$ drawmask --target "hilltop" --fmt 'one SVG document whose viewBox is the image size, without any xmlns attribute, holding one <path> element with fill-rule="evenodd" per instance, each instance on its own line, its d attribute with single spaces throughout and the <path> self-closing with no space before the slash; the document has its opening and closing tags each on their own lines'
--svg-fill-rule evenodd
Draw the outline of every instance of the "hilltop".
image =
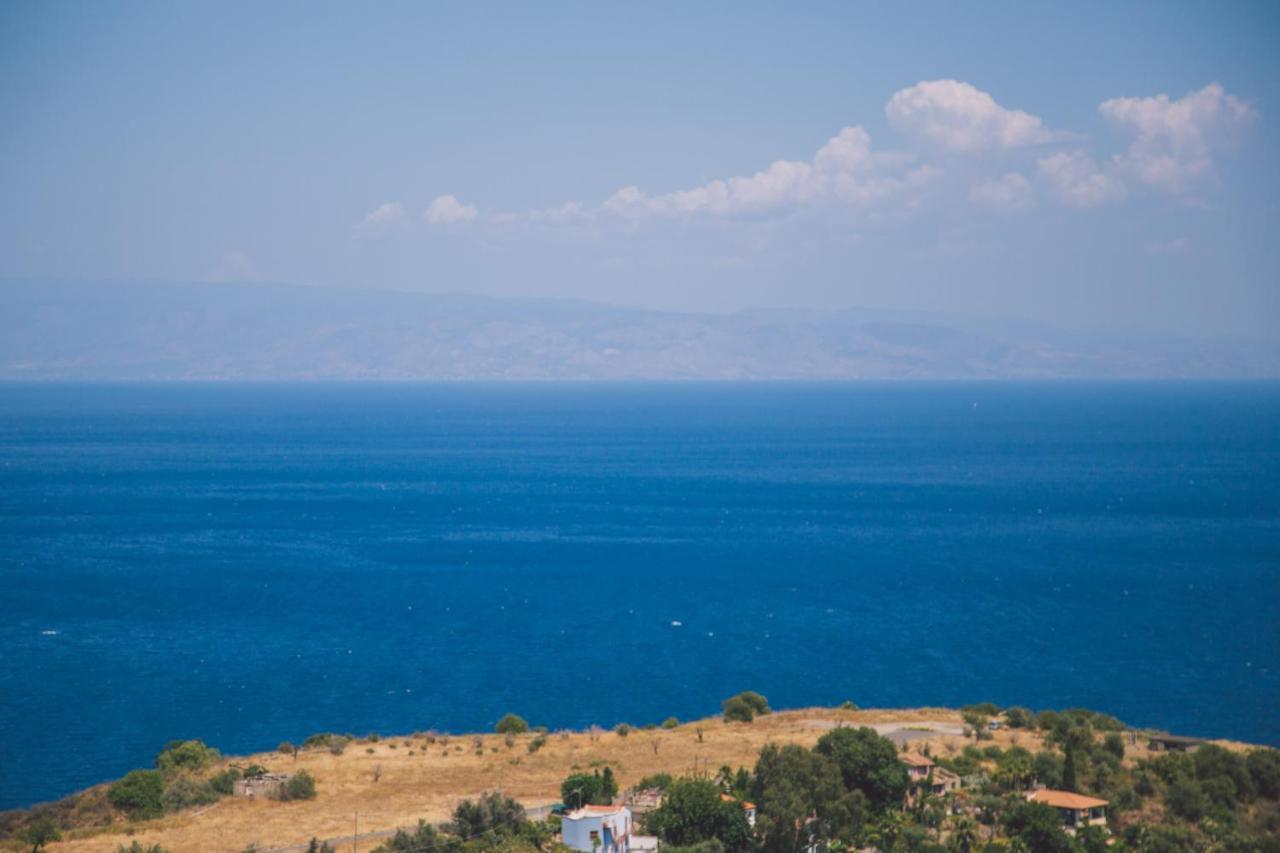
<svg viewBox="0 0 1280 853">
<path fill-rule="evenodd" d="M 359 850 L 373 850 L 394 828 L 414 826 L 419 820 L 446 821 L 460 801 L 495 789 L 530 810 L 559 801 L 561 780 L 572 773 L 610 767 L 623 789 L 652 774 L 714 775 L 721 766 L 753 768 L 761 748 L 768 743 L 813 746 L 821 736 L 837 727 L 872 726 L 881 734 L 911 735 L 911 750 L 958 758 L 973 739 L 965 736 L 963 713 L 952 709 L 864 710 L 812 708 L 770 713 L 747 723 L 729 723 L 718 717 L 661 727 L 547 733 L 446 735 L 432 732 L 358 738 L 339 750 L 322 747 L 221 758 L 208 772 L 256 764 L 272 771 L 295 773 L 304 770 L 316 779 L 316 798 L 290 802 L 232 797 L 150 821 L 130 822 L 107 805 L 104 784 L 62 802 L 60 820 L 80 825 L 50 850 L 113 852 L 136 839 L 175 851 L 241 851 L 253 844 L 264 850 L 291 849 L 312 839 L 345 839 L 343 850 L 351 849 L 351 834 L 359 828 Z M 980 744 L 983 749 L 1019 746 L 1034 753 L 1045 745 L 1045 733 L 1033 728 L 1001 728 Z M 1127 765 L 1152 755 L 1140 738 L 1126 748 Z M 1243 744 L 1224 744 L 1231 750 L 1244 749 Z"/>
</svg>

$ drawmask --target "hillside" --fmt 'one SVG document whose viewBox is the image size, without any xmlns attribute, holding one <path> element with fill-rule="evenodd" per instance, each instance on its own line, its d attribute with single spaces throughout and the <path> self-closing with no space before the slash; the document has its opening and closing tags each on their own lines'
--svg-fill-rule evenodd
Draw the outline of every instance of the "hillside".
<svg viewBox="0 0 1280 853">
<path fill-rule="evenodd" d="M 1123 330 L 1105 334 L 1071 331 L 1030 322 L 934 313 L 872 310 L 818 311 L 753 311 L 715 315 L 631 309 L 579 301 L 489 298 L 271 284 L 0 281 L 0 379 L 123 380 L 443 380 L 828 379 L 1258 378 L 1280 376 L 1280 351 L 1236 341 L 1207 341 Z"/>
<path fill-rule="evenodd" d="M 970 740 L 961 735 L 962 715 L 951 709 L 851 710 L 813 708 L 772 713 L 747 724 L 729 724 L 716 717 L 669 728 L 633 729 L 627 734 L 600 730 L 551 733 L 542 747 L 531 753 L 533 733 L 516 736 L 510 746 L 501 734 L 443 736 L 430 733 L 356 740 L 336 755 L 323 748 L 306 749 L 292 756 L 277 752 L 223 759 L 219 766 L 259 764 L 277 772 L 307 771 L 316 778 L 317 797 L 313 800 L 292 802 L 226 797 L 209 806 L 184 811 L 156 820 L 130 823 L 117 814 L 111 824 L 67 832 L 66 840 L 49 848 L 60 851 L 113 851 L 135 839 L 176 851 L 240 851 L 253 844 L 264 850 L 294 849 L 314 837 L 345 840 L 341 849 L 373 850 L 393 828 L 413 826 L 418 820 L 445 821 L 460 801 L 494 789 L 516 799 L 528 809 L 560 800 L 560 782 L 572 772 L 610 766 L 623 788 L 652 773 L 713 773 L 723 765 L 752 767 L 762 746 L 768 743 L 811 745 L 836 726 L 872 726 L 882 734 L 900 730 L 931 729 L 911 746 L 941 756 L 956 756 Z M 1033 729 L 1003 729 L 983 745 L 1007 748 L 1015 744 L 1034 752 L 1043 745 L 1044 736 Z M 81 794 L 80 820 L 89 825 L 104 820 L 104 785 Z M 1151 755 L 1142 741 L 1128 748 L 1126 763 Z M 350 835 L 357 829 L 363 839 L 353 849 Z"/>
</svg>

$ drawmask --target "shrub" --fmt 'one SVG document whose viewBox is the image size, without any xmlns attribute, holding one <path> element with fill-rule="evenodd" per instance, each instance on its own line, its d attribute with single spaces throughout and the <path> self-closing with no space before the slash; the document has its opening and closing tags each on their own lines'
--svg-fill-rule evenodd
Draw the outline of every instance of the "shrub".
<svg viewBox="0 0 1280 853">
<path fill-rule="evenodd" d="M 206 783 L 200 783 L 186 776 L 181 776 L 171 781 L 165 786 L 162 796 L 162 805 L 165 811 L 177 811 L 194 806 L 211 804 L 219 798 L 219 794 Z"/>
<path fill-rule="evenodd" d="M 627 737 L 631 731 L 631 726 L 626 723 L 619 723 L 614 730 L 616 734 L 622 737 Z"/>
<path fill-rule="evenodd" d="M 536 752 L 546 744 L 547 740 L 547 736 L 544 734 L 540 734 L 531 741 L 528 746 L 528 752 L 531 754 Z"/>
<path fill-rule="evenodd" d="M 1032 728 L 1035 724 L 1035 717 L 1029 709 L 1014 706 L 1003 711 L 1006 724 L 1011 728 Z"/>
<path fill-rule="evenodd" d="M 749 723 L 753 721 L 755 713 L 751 705 L 738 696 L 727 698 L 722 704 L 723 719 L 727 722 L 740 722 Z"/>
<path fill-rule="evenodd" d="M 474 839 L 490 832 L 499 832 L 505 829 L 516 829 L 522 826 L 527 820 L 524 809 L 519 803 L 496 792 L 490 792 L 481 795 L 478 801 L 465 800 L 459 804 L 454 813 L 453 820 L 459 835 L 466 839 Z"/>
<path fill-rule="evenodd" d="M 134 770 L 112 784 L 108 790 L 108 798 L 113 807 L 125 812 L 132 821 L 157 817 L 163 812 L 164 781 L 161 773 L 155 770 Z"/>
<path fill-rule="evenodd" d="M 162 847 L 158 844 L 144 845 L 135 839 L 128 847 L 118 846 L 117 853 L 171 853 L 168 849 Z"/>
<path fill-rule="evenodd" d="M 172 741 L 156 757 L 155 764 L 157 769 L 167 775 L 181 770 L 190 771 L 200 771 L 210 766 L 219 756 L 218 752 L 198 740 Z"/>
<path fill-rule="evenodd" d="M 1119 733 L 1113 732 L 1109 732 L 1105 737 L 1103 743 L 1103 747 L 1106 752 L 1112 755 L 1117 759 L 1123 759 L 1125 752 L 1125 748 L 1123 738 Z"/>
<path fill-rule="evenodd" d="M 211 777 L 208 783 L 210 790 L 221 796 L 231 795 L 234 790 L 234 782 L 241 777 L 241 773 L 233 768 L 229 768 L 218 773 Z M 248 776 L 248 771 L 244 774 Z M 249 769 L 254 769 L 255 766 Z"/>
<path fill-rule="evenodd" d="M 662 723 L 662 727 L 665 729 L 673 729 L 679 726 L 679 720 L 673 716 L 665 719 Z"/>
<path fill-rule="evenodd" d="M 292 754 L 296 753 L 297 749 L 291 742 L 283 741 L 277 746 L 277 751 L 282 754 Z"/>
<path fill-rule="evenodd" d="M 16 835 L 19 840 L 31 846 L 32 853 L 36 853 L 49 843 L 61 840 L 61 835 L 58 829 L 51 819 L 47 817 L 41 817 L 32 821 Z"/>
<path fill-rule="evenodd" d="M 860 709 L 857 704 L 850 700 L 845 700 L 840 706 L 841 710 L 852 711 L 856 711 Z"/>
<path fill-rule="evenodd" d="M 1280 751 L 1273 749 L 1257 749 L 1249 753 L 1246 759 L 1246 765 L 1257 791 L 1260 795 L 1269 799 L 1280 799 Z"/>
<path fill-rule="evenodd" d="M 990 717 L 997 716 L 1000 712 L 1000 708 L 996 704 L 989 702 L 982 702 L 964 706 L 961 712 Z"/>
<path fill-rule="evenodd" d="M 378 732 L 371 732 L 366 736 L 366 740 L 371 743 L 375 743 L 379 742 L 381 738 Z"/>
<path fill-rule="evenodd" d="M 656 789 L 664 791 L 672 784 L 673 778 L 671 774 L 667 773 L 658 773 L 642 778 L 635 786 L 639 790 Z"/>
<path fill-rule="evenodd" d="M 1165 802 L 1168 808 L 1175 814 L 1189 821 L 1198 821 L 1204 816 L 1208 808 L 1208 799 L 1198 783 L 1189 779 L 1180 779 L 1170 784 L 1165 793 Z"/>
<path fill-rule="evenodd" d="M 316 791 L 314 778 L 305 770 L 292 776 L 284 785 L 281 790 L 280 799 L 286 801 L 315 799 Z"/>
<path fill-rule="evenodd" d="M 508 713 L 500 720 L 495 727 L 495 731 L 500 734 L 522 734 L 528 732 L 529 728 L 528 723 L 522 718 L 512 713 Z"/>
<path fill-rule="evenodd" d="M 1056 711 L 1046 710 L 1036 714 L 1035 719 L 1035 724 L 1037 728 L 1043 731 L 1052 731 L 1058 723 L 1059 715 Z"/>
</svg>

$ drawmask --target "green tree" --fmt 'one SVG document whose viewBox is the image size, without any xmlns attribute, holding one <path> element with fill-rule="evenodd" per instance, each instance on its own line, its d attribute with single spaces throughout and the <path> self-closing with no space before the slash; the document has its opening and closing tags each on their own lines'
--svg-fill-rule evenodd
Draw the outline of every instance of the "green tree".
<svg viewBox="0 0 1280 853">
<path fill-rule="evenodd" d="M 304 769 L 290 777 L 285 783 L 281 790 L 280 799 L 286 801 L 315 799 L 316 795 L 316 787 L 314 777 Z"/>
<path fill-rule="evenodd" d="M 722 799 L 720 789 L 712 781 L 692 779 L 680 779 L 673 782 L 668 788 L 662 805 L 649 816 L 648 825 L 662 840 L 671 845 L 691 845 L 716 839 L 731 853 L 748 850 L 751 844 L 751 832 L 742 806 L 736 802 L 727 802 Z"/>
<path fill-rule="evenodd" d="M 1063 830 L 1062 821 L 1056 809 L 1040 803 L 1023 802 L 1015 806 L 1006 813 L 1003 820 L 1004 827 L 1007 834 L 1022 841 L 1034 853 L 1073 853 L 1073 846 L 1069 837 Z"/>
<path fill-rule="evenodd" d="M 108 790 L 108 799 L 112 806 L 125 812 L 131 820 L 149 819 L 160 816 L 163 811 L 164 782 L 161 773 L 155 770 L 134 770 L 112 784 Z"/>
<path fill-rule="evenodd" d="M 1262 796 L 1272 800 L 1280 799 L 1280 750 L 1270 749 L 1255 749 L 1248 754 L 1246 760 L 1246 766 L 1253 780 L 1257 792 Z"/>
<path fill-rule="evenodd" d="M 205 769 L 218 759 L 219 755 L 217 750 L 209 747 L 200 740 L 172 741 L 157 756 L 155 760 L 156 768 L 167 776 L 179 771 L 195 772 Z"/>
<path fill-rule="evenodd" d="M 754 772 L 753 794 L 759 810 L 756 829 L 763 835 L 762 848 L 767 851 L 784 851 L 801 849 L 808 845 L 811 832 L 829 832 L 829 826 L 810 826 L 810 815 L 818 815 L 825 824 L 830 822 L 834 805 L 846 794 L 839 767 L 830 757 L 793 744 L 782 746 L 768 744 L 761 750 Z"/>
<path fill-rule="evenodd" d="M 902 801 L 908 785 L 907 771 L 900 762 L 893 742 L 880 736 L 873 728 L 862 727 L 857 729 L 837 728 L 825 734 L 818 740 L 815 750 L 820 754 L 830 757 L 839 768 L 845 787 L 849 790 L 861 790 L 873 808 L 880 810 L 899 805 Z"/>
<path fill-rule="evenodd" d="M 618 790 L 617 784 L 611 768 L 606 766 L 603 775 L 597 770 L 591 774 L 579 773 L 568 776 L 561 782 L 561 800 L 569 809 L 577 809 L 589 804 L 604 805 L 611 803 Z"/>
<path fill-rule="evenodd" d="M 463 850 L 463 844 L 459 839 L 441 833 L 434 826 L 420 820 L 417 829 L 413 832 L 408 832 L 402 829 L 397 831 L 393 837 L 376 849 L 373 853 L 458 853 Z"/>
<path fill-rule="evenodd" d="M 977 844 L 978 840 L 978 824 L 972 817 L 964 816 L 956 821 L 947 844 L 948 849 L 954 853 L 971 853 Z"/>
<path fill-rule="evenodd" d="M 49 817 L 40 817 L 33 820 L 17 834 L 18 841 L 31 845 L 31 853 L 37 853 L 49 843 L 60 841 L 62 837 L 60 831 Z"/>
<path fill-rule="evenodd" d="M 478 801 L 465 800 L 454 810 L 453 821 L 458 834 L 464 839 L 474 839 L 492 833 L 513 832 L 519 829 L 527 820 L 523 807 L 517 802 L 496 792 L 489 792 L 481 795 Z"/>
<path fill-rule="evenodd" d="M 1093 738 L 1092 730 L 1087 720 L 1077 715 L 1069 716 L 1065 714 L 1057 719 L 1052 732 L 1052 740 L 1058 744 L 1063 753 L 1063 767 L 1061 785 L 1065 791 L 1078 791 L 1078 771 L 1077 764 L 1083 756 L 1084 751 L 1092 744 Z"/>
<path fill-rule="evenodd" d="M 499 720 L 495 727 L 495 731 L 500 734 L 522 734 L 528 732 L 529 728 L 527 721 L 517 715 L 509 713 Z"/>
</svg>

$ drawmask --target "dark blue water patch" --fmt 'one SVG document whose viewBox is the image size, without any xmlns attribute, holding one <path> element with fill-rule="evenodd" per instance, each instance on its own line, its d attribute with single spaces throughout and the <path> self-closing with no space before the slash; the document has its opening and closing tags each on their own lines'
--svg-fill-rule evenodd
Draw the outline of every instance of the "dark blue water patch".
<svg viewBox="0 0 1280 853">
<path fill-rule="evenodd" d="M 231 753 L 259 750 L 318 731 L 479 730 L 510 709 L 555 728 L 713 714 L 721 698 L 746 687 L 764 691 L 776 706 L 957 704 L 972 701 L 1103 708 L 1135 724 L 1280 744 L 1280 629 L 1272 611 L 1280 595 L 1280 386 L 1263 384 L 703 385 L 173 385 L 0 386 L 0 768 L 0 807 L 34 803 L 147 764 L 167 739 L 198 736 Z"/>
</svg>

